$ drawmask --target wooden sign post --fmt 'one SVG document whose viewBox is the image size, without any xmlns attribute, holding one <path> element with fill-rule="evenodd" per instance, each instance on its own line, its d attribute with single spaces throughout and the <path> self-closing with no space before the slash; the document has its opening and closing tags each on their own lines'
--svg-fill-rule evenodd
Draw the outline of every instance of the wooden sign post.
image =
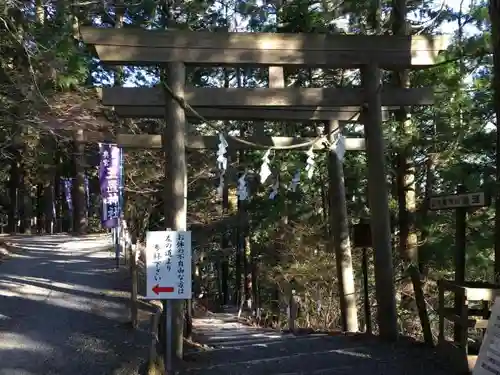
<svg viewBox="0 0 500 375">
<path fill-rule="evenodd" d="M 365 219 L 353 226 L 353 243 L 355 248 L 362 248 L 362 263 L 363 285 L 364 314 L 365 322 L 365 333 L 372 334 L 371 309 L 369 296 L 368 257 L 368 248 L 372 248 L 372 238 L 369 220 Z"/>
<path fill-rule="evenodd" d="M 467 209 L 469 208 L 486 206 L 487 204 L 484 192 L 472 192 L 468 193 L 466 189 L 462 184 L 457 187 L 457 193 L 453 195 L 441 195 L 431 197 L 429 206 L 431 210 L 439 210 L 456 209 L 455 230 L 455 282 L 462 286 L 465 281 L 466 277 L 466 245 Z M 461 342 L 462 331 L 456 322 L 454 325 L 454 338 L 455 342 Z M 455 309 L 460 310 L 460 303 L 459 296 L 455 295 Z"/>
</svg>

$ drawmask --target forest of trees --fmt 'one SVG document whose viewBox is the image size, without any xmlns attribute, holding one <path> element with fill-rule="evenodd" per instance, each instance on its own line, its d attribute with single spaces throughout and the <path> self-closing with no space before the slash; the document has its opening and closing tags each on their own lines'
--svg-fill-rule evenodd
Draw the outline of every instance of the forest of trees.
<svg viewBox="0 0 500 375">
<path fill-rule="evenodd" d="M 1 140 L 0 205 L 4 232 L 49 232 L 55 210 L 57 231 L 101 231 L 97 171 L 97 145 L 75 146 L 71 132 L 80 129 L 111 132 L 161 134 L 162 120 L 123 120 L 101 106 L 93 86 L 128 85 L 151 86 L 159 82 L 158 70 L 130 66 L 118 69 L 101 66 L 79 38 L 78 26 L 170 28 L 167 13 L 175 15 L 175 27 L 189 30 L 387 34 L 429 34 L 452 33 L 451 45 L 436 66 L 411 72 L 390 72 L 383 81 L 405 87 L 436 87 L 436 106 L 411 109 L 411 116 L 396 110 L 384 124 L 388 173 L 387 180 L 393 224 L 395 282 L 398 294 L 398 312 L 401 331 L 417 337 L 421 336 L 407 266 L 417 264 L 424 281 L 424 291 L 432 327 L 437 323 L 437 279 L 453 277 L 454 233 L 454 211 L 430 211 L 428 198 L 433 194 L 454 193 L 460 184 L 470 191 L 484 191 L 496 204 L 468 212 L 466 279 L 492 281 L 500 271 L 500 262 L 494 267 L 495 252 L 500 260 L 500 199 L 496 199 L 500 177 L 500 140 L 495 129 L 500 113 L 500 1 L 454 1 L 452 9 L 445 1 L 287 0 L 262 3 L 253 0 L 201 1 L 197 0 L 133 1 L 55 0 L 11 1 L 0 4 L 0 136 Z M 206 291 L 216 304 L 238 303 L 243 296 L 264 308 L 278 308 L 291 287 L 302 297 L 300 325 L 329 330 L 340 325 L 335 260 L 329 246 L 327 166 L 326 154 L 316 153 L 316 172 L 311 180 L 305 179 L 305 152 L 289 151 L 272 154 L 271 167 L 280 173 L 281 190 L 276 199 L 270 201 L 265 187 L 252 187 L 250 202 L 242 203 L 235 198 L 238 170 L 260 168 L 263 151 L 230 152 L 228 204 L 225 208 L 216 193 L 218 181 L 214 150 L 188 152 L 188 224 L 211 223 L 244 207 L 249 214 L 248 230 L 234 227 L 199 237 L 195 247 L 195 289 Z M 162 202 L 163 155 L 155 150 L 125 150 L 125 218 L 143 239 L 145 231 L 162 229 L 164 206 Z M 366 195 L 366 154 L 352 151 L 345 156 L 344 169 L 349 221 L 352 225 L 369 216 Z M 200 86 L 247 87 L 267 86 L 266 69 L 197 68 L 188 70 L 189 84 Z M 339 70 L 285 69 L 287 83 L 307 87 L 341 87 L 358 83 L 359 75 Z M 268 122 L 265 127 L 267 135 L 308 136 L 316 134 L 313 122 L 293 126 Z M 352 249 L 361 323 L 365 322 L 361 306 L 361 249 Z M 73 223 L 61 189 L 61 178 L 74 177 Z M 252 122 L 229 121 L 219 124 L 242 135 L 252 130 Z M 84 195 L 79 191 L 87 174 L 91 193 L 87 225 L 77 214 L 87 212 Z M 290 194 L 286 189 L 297 169 L 303 171 L 298 191 Z M 344 128 L 345 136 L 363 136 L 362 127 L 352 124 Z M 189 133 L 211 135 L 204 124 L 191 124 Z M 369 262 L 369 279 L 373 286 L 373 266 Z M 376 302 L 370 289 L 374 310 Z"/>
</svg>

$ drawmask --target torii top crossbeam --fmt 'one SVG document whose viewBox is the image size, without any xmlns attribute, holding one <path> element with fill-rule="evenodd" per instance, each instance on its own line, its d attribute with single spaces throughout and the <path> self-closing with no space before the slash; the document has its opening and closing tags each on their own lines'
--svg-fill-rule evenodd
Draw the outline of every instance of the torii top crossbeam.
<svg viewBox="0 0 500 375">
<path fill-rule="evenodd" d="M 94 46 L 99 57 L 103 63 L 121 65 L 127 64 L 136 65 L 151 65 L 177 61 L 195 65 L 250 65 L 255 66 L 266 65 L 322 67 L 337 68 L 354 68 L 371 63 L 376 63 L 380 68 L 393 69 L 426 66 L 434 64 L 439 51 L 444 50 L 448 38 L 426 36 L 352 35 L 265 33 L 245 33 L 190 31 L 145 30 L 137 28 L 108 29 L 89 27 L 81 27 L 80 32 L 84 42 Z"/>
</svg>

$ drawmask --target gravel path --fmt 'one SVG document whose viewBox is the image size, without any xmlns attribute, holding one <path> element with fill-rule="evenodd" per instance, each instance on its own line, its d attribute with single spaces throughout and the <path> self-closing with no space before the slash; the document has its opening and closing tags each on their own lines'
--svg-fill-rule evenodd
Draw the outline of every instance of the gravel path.
<svg viewBox="0 0 500 375">
<path fill-rule="evenodd" d="M 129 326 L 127 294 L 123 288 L 127 286 L 125 270 L 116 271 L 113 255 L 109 250 L 110 238 L 101 236 L 87 237 L 76 239 L 66 236 L 48 236 L 16 238 L 11 241 L 18 249 L 11 258 L 0 264 L 0 375 L 126 375 L 137 374 L 147 354 L 150 338 L 144 330 L 133 331 Z"/>
<path fill-rule="evenodd" d="M 344 336 L 311 335 L 299 336 L 277 333 L 273 331 L 249 327 L 237 322 L 233 314 L 215 314 L 208 319 L 195 319 L 195 331 L 205 344 L 209 345 L 214 349 L 202 352 L 191 353 L 187 356 L 188 365 L 184 372 L 189 375 L 249 375 L 253 374 L 272 375 L 438 375 L 450 374 L 435 365 L 431 358 L 433 354 L 428 349 L 403 341 L 394 346 L 361 336 L 348 337 Z"/>
</svg>

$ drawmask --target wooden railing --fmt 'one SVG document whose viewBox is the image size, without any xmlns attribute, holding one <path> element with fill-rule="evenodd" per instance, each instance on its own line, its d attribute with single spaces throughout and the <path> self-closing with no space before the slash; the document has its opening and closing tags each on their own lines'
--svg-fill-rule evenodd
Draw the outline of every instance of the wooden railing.
<svg viewBox="0 0 500 375">
<path fill-rule="evenodd" d="M 118 244 L 123 257 L 122 264 L 129 267 L 130 277 L 131 282 L 130 287 L 130 314 L 131 324 L 133 328 L 136 328 L 138 324 L 139 296 L 141 292 L 144 293 L 145 266 L 142 260 L 145 257 L 143 253 L 141 257 L 141 247 L 131 238 L 133 237 L 129 231 L 126 221 L 122 220 L 121 222 L 119 240 Z M 120 264 L 120 260 L 118 257 L 118 265 Z"/>
<path fill-rule="evenodd" d="M 438 343 L 441 349 L 451 361 L 457 367 L 457 371 L 470 371 L 473 367 L 478 355 L 469 353 L 469 329 L 477 329 L 486 330 L 489 317 L 491 313 L 491 305 L 495 298 L 500 295 L 500 285 L 497 285 L 485 282 L 467 282 L 459 284 L 453 281 L 445 280 L 438 280 L 439 298 L 439 332 Z M 453 341 L 446 340 L 446 329 L 445 322 L 453 322 L 454 330 L 454 336 Z M 454 296 L 454 307 L 446 307 L 445 294 L 451 292 Z M 474 302 L 482 307 L 470 307 L 470 302 Z"/>
</svg>

